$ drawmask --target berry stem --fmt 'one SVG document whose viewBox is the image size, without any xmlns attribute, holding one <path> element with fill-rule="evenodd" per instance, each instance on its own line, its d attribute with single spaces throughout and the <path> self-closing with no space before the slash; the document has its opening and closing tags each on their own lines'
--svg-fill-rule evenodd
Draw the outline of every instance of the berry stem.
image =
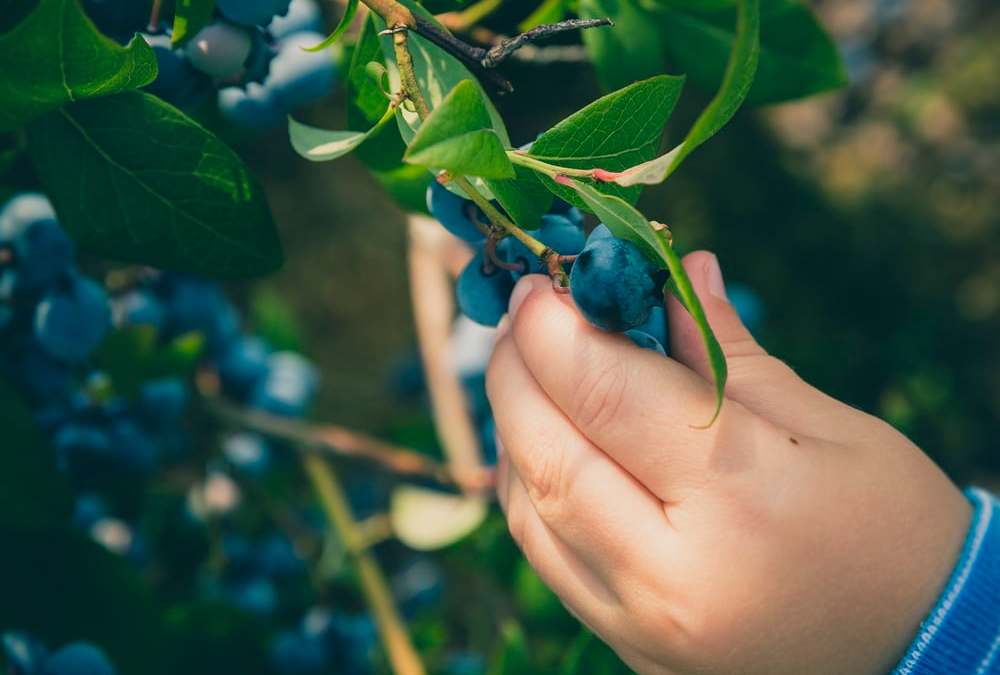
<svg viewBox="0 0 1000 675">
<path fill-rule="evenodd" d="M 522 150 L 508 150 L 507 155 L 512 163 L 526 167 L 554 179 L 561 176 L 589 179 L 599 182 L 612 182 L 622 174 L 618 173 L 599 168 L 573 168 L 552 164 L 531 156 Z"/>
<path fill-rule="evenodd" d="M 154 34 L 158 32 L 162 7 L 162 0 L 153 0 L 147 27 L 148 32 Z"/>
<path fill-rule="evenodd" d="M 426 671 L 412 643 L 402 618 L 397 609 L 386 579 L 378 563 L 370 551 L 365 547 L 366 539 L 355 520 L 337 475 L 324 459 L 316 455 L 306 455 L 303 459 L 303 466 L 331 526 L 337 533 L 358 569 L 360 585 L 373 614 L 393 671 L 398 675 L 423 675 Z"/>
</svg>

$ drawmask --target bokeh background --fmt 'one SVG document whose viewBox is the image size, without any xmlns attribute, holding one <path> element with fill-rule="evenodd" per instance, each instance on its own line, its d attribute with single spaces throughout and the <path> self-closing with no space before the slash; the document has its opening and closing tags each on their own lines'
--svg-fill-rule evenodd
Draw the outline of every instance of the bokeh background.
<svg viewBox="0 0 1000 675">
<path fill-rule="evenodd" d="M 639 207 L 651 218 L 671 224 L 680 249 L 709 248 L 718 254 L 728 282 L 746 284 L 763 300 L 759 340 L 810 382 L 834 396 L 888 420 L 915 441 L 961 484 L 1000 485 L 1000 40 L 1000 6 L 988 0 L 823 0 L 814 7 L 841 45 L 852 85 L 799 103 L 742 111 L 728 128 L 694 154 L 667 184 L 645 192 Z M 426 394 L 421 384 L 406 271 L 406 214 L 357 158 L 311 165 L 294 154 L 283 131 L 229 137 L 265 186 L 285 245 L 287 264 L 271 278 L 229 285 L 231 296 L 269 339 L 309 355 L 322 371 L 323 384 L 313 416 L 438 454 Z M 176 529 L 170 514 L 176 506 L 168 480 L 147 498 L 147 539 L 160 542 L 163 564 L 140 575 L 107 571 L 105 554 L 32 539 L 31 533 L 10 535 L 3 548 L 29 547 L 35 554 L 0 561 L 0 628 L 19 621 L 55 642 L 78 637 L 82 625 L 114 653 L 125 672 L 267 673 L 269 637 L 302 614 L 316 591 L 304 583 L 303 600 L 266 619 L 200 598 L 198 570 L 211 553 L 204 536 Z M 583 632 L 522 561 L 496 512 L 470 538 L 418 561 L 427 565 L 426 595 L 409 615 L 415 640 L 437 673 L 626 672 L 613 656 Z M 496 101 L 518 145 L 600 95 L 592 69 L 569 48 L 553 62 L 514 62 L 506 69 L 517 91 Z M 348 569 L 317 593 L 326 604 L 363 615 L 363 607 Z M 711 95 L 688 87 L 669 126 L 667 142 L 678 140 Z M 531 6 L 511 1 L 485 21 L 494 32 L 509 34 Z M 307 114 L 333 128 L 346 127 L 342 92 Z M 378 551 L 390 572 L 411 570 L 415 556 L 394 543 Z M 280 481 L 268 488 L 272 501 L 305 502 L 305 485 Z M 251 524 L 263 500 L 245 494 Z"/>
</svg>

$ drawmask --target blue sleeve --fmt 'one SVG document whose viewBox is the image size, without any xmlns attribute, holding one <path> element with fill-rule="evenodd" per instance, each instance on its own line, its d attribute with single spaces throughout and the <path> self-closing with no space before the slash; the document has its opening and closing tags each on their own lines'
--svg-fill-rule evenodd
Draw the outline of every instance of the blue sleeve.
<svg viewBox="0 0 1000 675">
<path fill-rule="evenodd" d="M 919 632 L 892 675 L 1000 675 L 1000 501 L 982 490 L 972 489 L 966 493 L 975 510 L 969 532 L 960 558 L 940 598 L 920 627 Z"/>
</svg>

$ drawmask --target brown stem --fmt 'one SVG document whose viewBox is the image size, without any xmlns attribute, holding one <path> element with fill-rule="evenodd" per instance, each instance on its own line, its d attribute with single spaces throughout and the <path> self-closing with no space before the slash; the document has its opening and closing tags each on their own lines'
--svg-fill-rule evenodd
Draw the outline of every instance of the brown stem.
<svg viewBox="0 0 1000 675">
<path fill-rule="evenodd" d="M 339 481 L 333 469 L 319 455 L 306 455 L 303 459 L 303 467 L 314 488 L 331 526 L 336 530 L 348 553 L 354 561 L 359 574 L 360 586 L 375 620 L 393 672 L 397 675 L 424 675 L 425 669 L 412 643 L 402 618 L 399 613 L 385 577 L 373 555 L 365 546 L 365 536 L 359 529 Z"/>
</svg>

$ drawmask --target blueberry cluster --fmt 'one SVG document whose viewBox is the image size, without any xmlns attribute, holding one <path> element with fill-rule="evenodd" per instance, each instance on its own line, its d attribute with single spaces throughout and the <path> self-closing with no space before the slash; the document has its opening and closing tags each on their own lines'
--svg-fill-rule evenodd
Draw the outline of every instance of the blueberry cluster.
<svg viewBox="0 0 1000 675">
<path fill-rule="evenodd" d="M 608 331 L 623 332 L 638 345 L 664 354 L 668 339 L 662 291 L 667 275 L 647 259 L 633 243 L 616 237 L 602 223 L 585 237 L 581 213 L 558 199 L 551 212 L 541 218 L 541 226 L 530 234 L 563 256 L 576 256 L 571 268 L 570 287 L 575 302 L 583 315 L 596 326 Z M 486 219 L 472 202 L 452 193 L 436 182 L 432 182 L 427 193 L 428 209 L 450 233 L 479 248 L 472 260 L 460 274 L 456 286 L 458 304 L 463 314 L 479 324 L 494 326 L 505 313 L 514 284 L 523 274 L 546 273 L 543 262 L 514 237 L 505 237 L 495 244 L 488 240 Z"/>
<path fill-rule="evenodd" d="M 292 109 L 321 99 L 333 89 L 336 74 L 335 65 L 328 51 L 308 52 L 302 48 L 316 45 L 324 39 L 322 14 L 316 0 L 216 0 L 214 20 L 177 46 L 172 43 L 172 23 L 169 16 L 164 16 L 154 31 L 149 28 L 149 4 L 132 0 L 84 0 L 84 6 L 98 27 L 108 35 L 124 42 L 140 31 L 153 50 L 158 64 L 158 78 L 147 87 L 150 92 L 182 109 L 192 110 L 217 95 L 220 113 L 227 119 L 242 126 L 257 128 L 279 126 Z"/>
<path fill-rule="evenodd" d="M 378 643 L 377 628 L 368 614 L 335 613 L 324 607 L 314 607 L 306 612 L 297 626 L 279 632 L 269 647 L 272 666 L 276 672 L 286 675 L 319 675 L 332 672 L 343 673 L 347 675 L 370 673 L 372 657 Z"/>
<path fill-rule="evenodd" d="M 26 633 L 18 631 L 10 631 L 0 636 L 7 675 L 114 675 L 116 670 L 105 654 L 98 647 L 86 642 L 71 643 L 51 653 L 42 643 Z"/>
</svg>

